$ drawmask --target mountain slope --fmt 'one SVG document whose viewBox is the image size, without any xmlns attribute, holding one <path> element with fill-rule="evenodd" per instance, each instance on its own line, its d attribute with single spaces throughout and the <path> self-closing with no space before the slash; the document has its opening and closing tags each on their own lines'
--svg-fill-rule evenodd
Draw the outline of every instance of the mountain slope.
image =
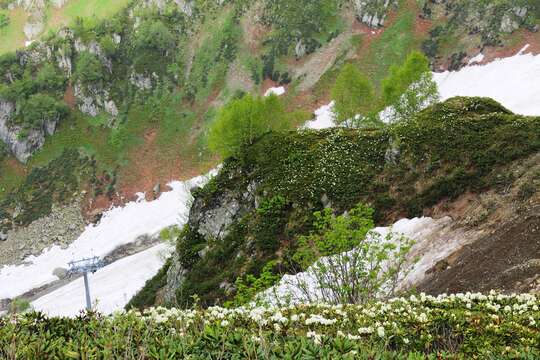
<svg viewBox="0 0 540 360">
<path fill-rule="evenodd" d="M 355 130 L 336 129 L 320 132 L 306 131 L 284 135 L 266 135 L 235 158 L 228 159 L 216 178 L 196 192 L 188 223 L 178 238 L 177 250 L 168 274 L 168 281 L 163 294 L 165 300 L 182 305 L 189 304 L 193 295 L 198 295 L 205 306 L 233 297 L 235 280 L 247 274 L 258 274 L 270 260 L 279 260 L 273 271 L 294 272 L 299 269 L 292 259 L 298 237 L 309 232 L 313 220 L 312 213 L 328 206 L 338 213 L 349 210 L 359 202 L 370 204 L 375 210 L 375 218 L 379 224 L 387 224 L 407 216 L 431 215 L 441 217 L 448 215 L 454 218 L 453 228 L 472 226 L 476 234 L 468 234 L 465 243 L 481 237 L 484 222 L 498 230 L 492 232 L 504 243 L 510 240 L 504 230 L 512 210 L 500 215 L 498 221 L 490 221 L 494 210 L 508 201 L 508 197 L 494 198 L 491 208 L 470 210 L 469 224 L 452 209 L 467 193 L 470 199 L 507 187 L 504 191 L 529 184 L 526 205 L 516 194 L 508 196 L 522 205 L 522 216 L 533 218 L 538 199 L 538 158 L 540 131 L 538 118 L 514 115 L 492 100 L 477 98 L 454 98 L 421 112 L 414 120 L 395 125 L 386 130 Z M 518 173 L 518 163 L 530 157 L 529 165 L 522 174 Z M 523 241 L 536 234 L 524 228 Z M 472 282 L 465 290 L 474 290 L 479 284 Z M 529 260 L 524 257 L 516 257 L 515 262 Z M 502 286 L 495 280 L 492 286 Z"/>
</svg>

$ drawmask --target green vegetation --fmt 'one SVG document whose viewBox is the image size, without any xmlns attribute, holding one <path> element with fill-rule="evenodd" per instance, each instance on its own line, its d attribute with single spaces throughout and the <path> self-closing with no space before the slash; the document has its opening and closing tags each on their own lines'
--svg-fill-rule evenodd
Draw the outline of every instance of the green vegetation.
<svg viewBox="0 0 540 360">
<path fill-rule="evenodd" d="M 271 131 L 283 131 L 289 129 L 291 124 L 290 116 L 287 112 L 283 103 L 275 94 L 267 97 L 253 97 L 250 95 L 246 95 L 239 99 L 233 100 L 222 109 L 211 128 L 209 138 L 209 145 L 212 150 L 219 153 L 221 156 L 226 157 L 233 155 L 243 146 L 252 144 L 259 137 L 265 133 Z"/>
<path fill-rule="evenodd" d="M 377 233 L 370 232 L 374 226 L 372 209 L 361 203 L 343 215 L 335 217 L 331 209 L 315 212 L 314 230 L 308 236 L 300 236 L 298 240 L 298 248 L 292 257 L 305 271 L 309 267 L 316 287 L 323 290 L 319 293 L 315 293 L 306 281 L 301 280 L 295 287 L 301 291 L 303 296 L 311 302 L 319 302 L 339 304 L 361 304 L 377 299 L 394 297 L 397 285 L 407 274 L 404 268 L 405 260 L 413 244 L 411 240 L 401 236 L 395 237 L 391 231 L 384 239 Z M 280 304 L 282 299 L 275 299 Z M 319 259 L 325 257 L 324 261 Z"/>
<path fill-rule="evenodd" d="M 292 256 L 296 252 L 300 236 L 309 234 L 313 227 L 313 212 L 323 209 L 323 202 L 330 203 L 333 210 L 338 214 L 351 209 L 360 202 L 372 206 L 377 225 L 397 213 L 412 217 L 422 215 L 423 210 L 440 202 L 454 199 L 467 191 L 476 192 L 483 191 L 497 185 L 497 177 L 507 164 L 539 151 L 540 142 L 540 123 L 538 119 L 514 115 L 492 100 L 477 98 L 455 98 L 424 110 L 413 119 L 377 130 L 357 130 L 337 129 L 267 134 L 225 161 L 221 173 L 202 190 L 197 191 L 195 203 L 211 208 L 224 196 L 242 197 L 246 190 L 255 182 L 259 207 L 269 208 L 273 211 L 258 211 L 253 205 L 228 228 L 229 232 L 220 242 L 202 238 L 195 227 L 190 227 L 179 241 L 185 254 L 192 254 L 182 287 L 177 294 L 178 305 L 190 304 L 192 295 L 199 295 L 203 306 L 234 299 L 234 292 L 227 292 L 220 284 L 225 283 L 234 284 L 235 280 L 251 274 L 257 277 L 268 261 L 278 260 L 274 273 L 291 273 L 301 269 L 300 265 L 290 265 Z M 205 246 L 209 247 L 202 258 L 198 252 Z"/>
<path fill-rule="evenodd" d="M 31 304 L 28 300 L 20 298 L 15 298 L 17 299 L 14 299 L 10 302 L 9 307 L 8 313 L 11 314 L 19 314 L 27 312 L 31 310 L 32 309 Z"/>
<path fill-rule="evenodd" d="M 360 64 L 361 69 L 365 72 L 378 88 L 382 81 L 388 74 L 391 66 L 395 64 L 400 64 L 404 62 L 411 49 L 416 49 L 420 44 L 414 33 L 415 13 L 405 8 L 399 10 L 399 15 L 396 21 L 386 28 L 382 35 L 372 42 L 366 55 L 362 60 Z"/>
<path fill-rule="evenodd" d="M 7 13 L 2 10 L 0 10 L 0 30 L 6 27 L 10 24 L 10 19 Z"/>
<path fill-rule="evenodd" d="M 79 54 L 75 67 L 74 78 L 75 81 L 80 81 L 85 84 L 97 83 L 104 80 L 104 68 L 99 58 L 95 55 L 89 52 L 83 52 Z"/>
<path fill-rule="evenodd" d="M 393 121 L 402 121 L 413 118 L 415 114 L 424 108 L 437 102 L 439 97 L 436 83 L 433 81 L 429 61 L 422 53 L 414 51 L 410 53 L 404 63 L 400 66 L 393 65 L 390 69 L 390 74 L 382 81 L 382 89 L 383 103 L 387 106 L 392 106 L 394 112 L 393 117 Z"/>
<path fill-rule="evenodd" d="M 370 81 L 359 71 L 357 67 L 351 64 L 346 64 L 341 70 L 331 91 L 332 98 L 335 102 L 334 110 L 336 113 L 336 119 L 338 123 L 350 122 L 355 123 L 356 116 L 359 115 L 363 118 L 371 117 L 375 116 L 372 113 L 376 104 L 375 96 L 373 87 Z"/>
<path fill-rule="evenodd" d="M 433 297 L 422 294 L 385 302 L 371 302 L 360 306 L 350 305 L 331 306 L 323 304 L 281 308 L 267 307 L 246 307 L 227 309 L 216 307 L 206 310 L 150 309 L 143 314 L 132 312 L 112 316 L 84 313 L 76 318 L 51 318 L 39 313 L 30 313 L 0 319 L 0 358 L 51 358 L 74 359 L 84 358 L 161 359 L 241 359 L 401 359 L 406 360 L 437 359 L 535 359 L 539 357 L 540 302 L 534 295 L 518 295 L 508 296 L 491 293 L 487 295 L 468 294 Z"/>
</svg>

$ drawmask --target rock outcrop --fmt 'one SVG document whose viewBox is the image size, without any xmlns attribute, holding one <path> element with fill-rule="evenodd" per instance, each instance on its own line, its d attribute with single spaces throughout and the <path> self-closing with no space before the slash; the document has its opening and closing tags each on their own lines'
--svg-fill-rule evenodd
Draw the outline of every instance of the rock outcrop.
<svg viewBox="0 0 540 360">
<path fill-rule="evenodd" d="M 391 7 L 395 6 L 398 2 L 394 0 L 354 0 L 354 4 L 356 13 L 358 20 L 372 28 L 378 28 L 384 25 L 387 14 Z"/>
<path fill-rule="evenodd" d="M 41 148 L 45 141 L 45 136 L 54 134 L 58 119 L 50 119 L 44 122 L 41 127 L 24 131 L 20 126 L 12 125 L 11 122 L 15 114 L 15 105 L 10 102 L 4 101 L 0 99 L 0 140 L 4 142 L 13 155 L 22 163 L 26 163 L 33 152 Z M 26 135 L 22 136 L 23 133 Z"/>
</svg>

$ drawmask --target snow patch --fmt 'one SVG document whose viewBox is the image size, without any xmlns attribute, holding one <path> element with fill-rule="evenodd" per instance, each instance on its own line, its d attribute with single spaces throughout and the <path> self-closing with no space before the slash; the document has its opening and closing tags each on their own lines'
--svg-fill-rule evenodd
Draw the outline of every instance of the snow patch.
<svg viewBox="0 0 540 360">
<path fill-rule="evenodd" d="M 25 259 L 26 265 L 10 265 L 0 268 L 0 299 L 17 297 L 35 288 L 44 286 L 59 279 L 52 273 L 54 269 L 60 267 L 66 268 L 69 261 L 90 256 L 104 256 L 118 247 L 135 241 L 139 236 L 147 234 L 153 235 L 165 228 L 177 224 L 184 224 L 187 218 L 192 198 L 190 189 L 196 186 L 204 185 L 211 176 L 215 175 L 216 171 L 212 171 L 208 176 L 201 176 L 185 182 L 175 181 L 168 184 L 173 190 L 161 194 L 158 199 L 151 201 L 145 201 L 143 194 L 139 194 L 137 201 L 128 203 L 123 207 L 117 207 L 105 212 L 100 222 L 96 225 L 89 225 L 81 235 L 68 248 L 63 249 L 56 245 L 46 250 L 39 256 L 31 256 Z"/>
<path fill-rule="evenodd" d="M 109 314 L 113 312 L 122 310 L 132 297 L 144 286 L 145 282 L 155 275 L 164 264 L 166 257 L 174 250 L 169 244 L 160 244 L 144 251 L 117 261 L 99 270 L 94 274 L 89 274 L 90 293 L 94 309 L 104 314 Z M 35 310 L 43 312 L 51 316 L 77 316 L 85 307 L 85 290 L 84 281 L 82 277 L 34 301 L 31 305 Z"/>
<path fill-rule="evenodd" d="M 272 95 L 280 96 L 284 94 L 285 94 L 285 88 L 282 86 L 278 87 L 274 87 L 270 88 L 266 91 L 264 97 Z"/>
<path fill-rule="evenodd" d="M 467 66 L 455 72 L 434 73 L 433 77 L 438 86 L 442 101 L 457 96 L 476 96 L 489 97 L 499 102 L 504 106 L 515 113 L 526 115 L 540 115 L 540 55 L 526 54 L 522 53 L 529 47 L 525 46 L 516 56 L 496 60 L 490 63 L 479 66 Z"/>
<path fill-rule="evenodd" d="M 385 238 L 390 231 L 396 236 L 404 235 L 414 240 L 415 244 L 408 255 L 408 260 L 410 272 L 401 281 L 398 288 L 403 289 L 420 283 L 425 277 L 427 271 L 435 266 L 437 262 L 441 261 L 473 239 L 472 235 L 467 236 L 460 231 L 451 229 L 452 221 L 448 216 L 437 220 L 427 217 L 409 219 L 401 219 L 390 227 L 378 227 L 372 230 Z M 303 303 L 317 300 L 320 296 L 320 290 L 317 285 L 311 267 L 308 270 L 294 275 L 286 275 L 274 286 L 260 294 L 258 298 L 273 304 L 282 301 L 289 301 L 293 303 Z M 306 298 L 304 289 L 308 290 L 310 298 Z M 412 260 L 419 258 L 416 263 Z"/>
<path fill-rule="evenodd" d="M 335 102 L 333 101 L 328 104 L 324 105 L 319 108 L 314 112 L 315 116 L 314 120 L 306 122 L 303 128 L 310 129 L 323 129 L 337 126 L 335 125 L 335 115 L 333 109 Z"/>
<path fill-rule="evenodd" d="M 475 56 L 468 61 L 468 65 L 470 65 L 476 63 L 480 63 L 484 60 L 485 56 L 481 53 L 479 53 L 479 54 Z"/>
</svg>

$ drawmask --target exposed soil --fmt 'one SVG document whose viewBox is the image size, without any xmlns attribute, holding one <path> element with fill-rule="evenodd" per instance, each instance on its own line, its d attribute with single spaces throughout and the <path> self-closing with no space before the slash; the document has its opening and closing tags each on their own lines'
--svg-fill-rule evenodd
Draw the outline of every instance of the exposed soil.
<svg viewBox="0 0 540 360">
<path fill-rule="evenodd" d="M 480 194 L 467 193 L 452 202 L 442 202 L 425 213 L 433 217 L 451 216 L 454 221 L 455 230 L 474 229 L 475 234 L 468 243 L 435 266 L 417 290 L 433 294 L 473 291 L 487 291 L 495 289 L 507 292 L 540 292 L 540 184 L 540 153 L 529 158 L 512 164 L 508 169 L 500 169 L 501 173 L 515 173 L 515 180 L 504 189 L 493 189 Z M 524 183 L 529 185 L 530 192 L 525 198 L 522 191 Z"/>
<path fill-rule="evenodd" d="M 530 53 L 534 55 L 540 54 L 540 33 L 536 33 L 522 29 L 511 35 L 516 41 L 508 41 L 514 44 L 506 44 L 502 47 L 487 47 L 482 50 L 484 57 L 483 61 L 478 64 L 486 64 L 498 58 L 504 58 L 514 56 L 527 45 L 529 45 L 524 53 Z"/>
<path fill-rule="evenodd" d="M 435 271 L 433 275 L 420 286 L 419 290 L 432 294 L 451 293 L 470 291 L 488 291 L 492 289 L 507 291 L 514 291 L 520 289 L 528 291 L 533 290 L 538 286 L 537 280 L 540 274 L 540 268 L 532 267 L 526 264 L 535 264 L 534 260 L 540 261 L 540 206 L 532 208 L 527 214 L 522 214 L 517 220 L 496 229 L 491 233 L 479 239 L 473 243 L 465 246 L 439 267 L 439 271 Z"/>
<path fill-rule="evenodd" d="M 66 89 L 63 100 L 66 104 L 67 105 L 73 110 L 75 109 L 77 104 L 77 100 L 74 94 L 74 89 L 71 83 L 69 83 Z"/>
</svg>

